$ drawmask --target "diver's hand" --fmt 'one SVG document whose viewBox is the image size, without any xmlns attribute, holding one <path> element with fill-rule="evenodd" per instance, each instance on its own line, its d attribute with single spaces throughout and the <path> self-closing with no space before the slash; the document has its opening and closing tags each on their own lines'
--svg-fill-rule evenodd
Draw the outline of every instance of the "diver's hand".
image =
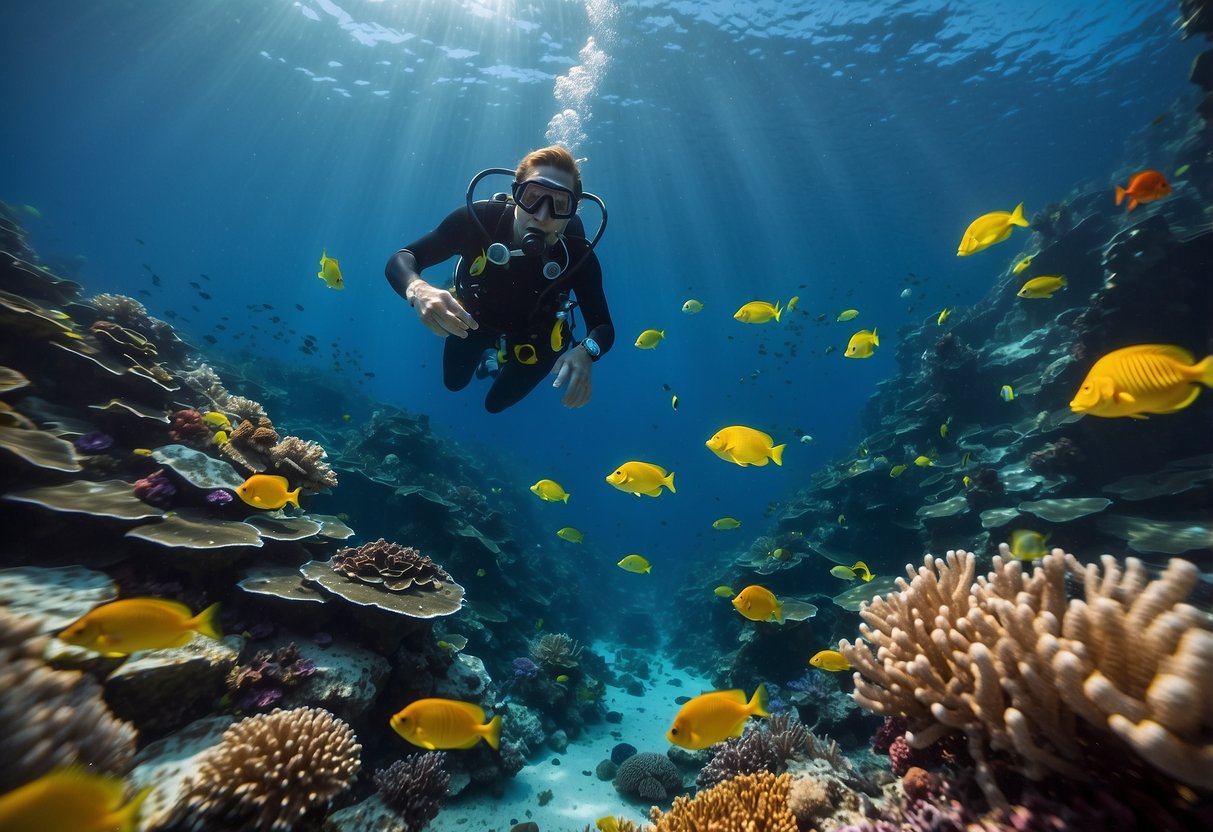
<svg viewBox="0 0 1213 832">
<path fill-rule="evenodd" d="M 565 387 L 566 391 L 561 403 L 570 408 L 579 408 L 588 403 L 591 397 L 591 377 L 592 359 L 583 347 L 579 345 L 560 355 L 551 371 L 556 377 L 552 386 L 556 388 Z"/>
<path fill-rule="evenodd" d="M 445 337 L 449 334 L 461 338 L 467 338 L 469 330 L 478 329 L 478 324 L 449 291 L 437 288 L 421 280 L 416 280 L 407 288 L 406 297 L 417 312 L 423 324 L 434 334 Z"/>
</svg>

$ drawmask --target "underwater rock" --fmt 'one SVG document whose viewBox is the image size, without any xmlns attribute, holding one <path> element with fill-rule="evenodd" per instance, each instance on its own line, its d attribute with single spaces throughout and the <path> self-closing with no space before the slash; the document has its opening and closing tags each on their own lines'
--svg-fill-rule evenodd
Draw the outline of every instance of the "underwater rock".
<svg viewBox="0 0 1213 832">
<path fill-rule="evenodd" d="M 446 676 L 438 680 L 435 686 L 435 696 L 467 701 L 480 701 L 492 687 L 492 680 L 486 669 L 483 661 L 478 657 L 460 652 L 447 669 Z"/>
<path fill-rule="evenodd" d="M 539 713 L 520 703 L 511 701 L 504 704 L 499 710 L 503 718 L 503 736 L 510 740 L 521 741 L 528 751 L 535 751 L 543 746 L 546 736 Z"/>
<path fill-rule="evenodd" d="M 143 735 L 159 736 L 181 727 L 209 711 L 214 702 L 221 695 L 228 672 L 235 666 L 242 642 L 239 636 L 230 636 L 219 642 L 196 634 L 191 642 L 183 647 L 139 652 L 126 660 L 106 680 L 106 697 L 115 714 L 135 724 Z"/>
<path fill-rule="evenodd" d="M 569 744 L 569 737 L 565 730 L 561 729 L 557 729 L 548 736 L 546 741 L 548 746 L 557 752 L 562 754 L 566 752 Z"/>
<path fill-rule="evenodd" d="M 306 640 L 297 640 L 299 655 L 305 660 L 312 662 L 317 670 L 298 686 L 285 692 L 282 707 L 298 707 L 304 705 L 321 707 L 348 721 L 357 721 L 371 708 L 378 696 L 391 670 L 389 662 L 381 656 L 354 643 L 336 639 L 325 648 Z"/>
<path fill-rule="evenodd" d="M 39 634 L 59 632 L 91 610 L 118 597 L 117 585 L 107 574 L 80 566 L 52 567 L 23 566 L 0 570 L 0 607 L 14 614 L 34 618 Z"/>
<path fill-rule="evenodd" d="M 155 449 L 152 454 L 153 459 L 165 465 L 189 485 L 202 490 L 225 489 L 235 490 L 243 484 L 245 479 L 231 464 L 208 455 L 202 451 L 180 444 L 168 444 Z M 207 433 L 208 443 L 210 435 L 208 428 Z"/>
</svg>

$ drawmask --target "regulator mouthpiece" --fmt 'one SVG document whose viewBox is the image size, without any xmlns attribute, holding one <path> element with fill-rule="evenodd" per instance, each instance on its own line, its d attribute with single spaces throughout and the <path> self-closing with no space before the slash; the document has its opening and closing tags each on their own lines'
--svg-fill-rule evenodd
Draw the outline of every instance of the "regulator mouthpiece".
<svg viewBox="0 0 1213 832">
<path fill-rule="evenodd" d="M 546 247 L 546 233 L 540 229 L 531 227 L 524 232 L 521 242 L 521 248 L 524 253 L 531 256 L 537 256 L 542 254 Z"/>
<path fill-rule="evenodd" d="M 488 261 L 498 266 L 504 266 L 510 261 L 510 249 L 505 244 L 497 242 L 490 245 L 486 250 L 486 257 Z"/>
</svg>

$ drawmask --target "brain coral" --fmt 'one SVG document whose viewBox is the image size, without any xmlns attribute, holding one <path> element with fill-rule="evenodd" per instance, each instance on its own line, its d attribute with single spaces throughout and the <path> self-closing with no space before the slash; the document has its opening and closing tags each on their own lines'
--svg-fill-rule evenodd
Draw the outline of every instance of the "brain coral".
<svg viewBox="0 0 1213 832">
<path fill-rule="evenodd" d="M 620 766 L 615 779 L 615 786 L 620 793 L 653 801 L 665 801 L 671 793 L 683 790 L 681 775 L 677 768 L 665 755 L 645 751 L 628 758 Z"/>
</svg>

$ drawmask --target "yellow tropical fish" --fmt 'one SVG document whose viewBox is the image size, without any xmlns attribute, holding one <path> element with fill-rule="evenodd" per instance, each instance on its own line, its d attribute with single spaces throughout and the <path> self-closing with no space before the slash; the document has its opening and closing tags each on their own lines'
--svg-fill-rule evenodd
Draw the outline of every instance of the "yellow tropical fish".
<svg viewBox="0 0 1213 832">
<path fill-rule="evenodd" d="M 761 431 L 745 426 L 735 425 L 721 429 L 704 444 L 721 459 L 744 467 L 749 465 L 764 466 L 771 460 L 777 465 L 782 466 L 782 454 L 787 444 L 774 445 L 771 436 Z"/>
<path fill-rule="evenodd" d="M 1095 362 L 1069 406 L 1075 412 L 1110 418 L 1123 417 L 1146 418 L 1144 414 L 1162 414 L 1176 412 L 1190 405 L 1201 392 L 1201 385 L 1213 387 L 1213 356 L 1208 356 L 1196 363 L 1192 354 L 1178 345 L 1145 344 L 1122 348 L 1108 353 Z"/>
<path fill-rule="evenodd" d="M 845 322 L 853 319 L 859 315 L 859 310 L 851 308 L 843 311 L 837 316 L 836 321 L 839 322 Z"/>
<path fill-rule="evenodd" d="M 638 554 L 629 554 L 619 561 L 616 565 L 626 571 L 638 574 L 646 574 L 651 573 L 651 564 L 642 556 Z"/>
<path fill-rule="evenodd" d="M 1028 227 L 1029 223 L 1023 216 L 1023 204 L 1019 203 L 1012 212 L 998 211 L 988 213 L 974 220 L 967 228 L 958 247 L 957 256 L 968 256 L 1008 239 L 1014 226 Z"/>
<path fill-rule="evenodd" d="M 751 324 L 761 324 L 774 320 L 778 322 L 783 311 L 777 302 L 773 305 L 764 301 L 751 301 L 740 307 L 733 317 L 740 322 Z"/>
<path fill-rule="evenodd" d="M 1004 402 L 1009 402 L 1015 400 L 1015 394 L 1012 387 L 1009 385 L 1003 385 L 1000 390 L 1000 396 Z"/>
<path fill-rule="evenodd" d="M 584 538 L 584 534 L 579 530 L 573 527 L 564 527 L 557 531 L 557 536 L 569 542 L 579 544 L 583 542 Z"/>
<path fill-rule="evenodd" d="M 1181 177 L 1188 172 L 1190 168 L 1190 164 L 1184 164 L 1175 170 L 1174 177 L 1177 178 Z"/>
<path fill-rule="evenodd" d="M 560 484 L 550 479 L 541 479 L 531 486 L 530 490 L 543 500 L 549 502 L 562 502 L 567 503 L 570 496 L 562 487 Z"/>
<path fill-rule="evenodd" d="M 1029 268 L 1035 256 L 1026 256 L 1015 264 L 1012 270 L 1012 273 L 1017 275 Z"/>
<path fill-rule="evenodd" d="M 736 593 L 730 586 L 722 585 L 715 588 L 713 591 L 716 596 L 723 598 L 732 598 Z"/>
<path fill-rule="evenodd" d="M 962 483 L 963 487 L 967 490 L 971 487 L 972 483 L 972 479 L 967 475 L 962 477 Z"/>
<path fill-rule="evenodd" d="M 89 649 L 107 656 L 125 656 L 137 651 L 180 647 L 190 642 L 195 632 L 217 640 L 223 638 L 218 622 L 219 604 L 213 604 L 195 616 L 186 604 L 160 598 L 142 597 L 119 600 L 96 607 L 58 634 L 59 641 Z"/>
<path fill-rule="evenodd" d="M 1040 276 L 1027 281 L 1017 293 L 1018 298 L 1029 299 L 1051 298 L 1054 293 L 1067 285 L 1065 275 L 1059 276 Z"/>
<path fill-rule="evenodd" d="M 830 574 L 839 579 L 850 581 L 859 578 L 866 582 L 871 581 L 874 577 L 864 561 L 857 561 L 852 566 L 838 565 L 831 568 Z"/>
<path fill-rule="evenodd" d="M 678 409 L 678 395 L 672 395 L 671 400 L 671 404 L 672 410 L 676 412 Z"/>
<path fill-rule="evenodd" d="M 908 468 L 908 466 L 904 464 L 898 464 L 890 467 L 889 476 L 892 478 L 897 478 L 903 474 Z"/>
<path fill-rule="evenodd" d="M 784 311 L 789 312 L 793 312 L 798 306 L 800 300 L 799 296 L 792 296 L 789 300 Z"/>
<path fill-rule="evenodd" d="M 323 250 L 320 262 L 320 270 L 317 275 L 318 278 L 325 282 L 330 289 L 343 289 L 344 285 L 342 275 L 337 260 L 327 257 L 327 251 Z"/>
<path fill-rule="evenodd" d="M 484 568 L 479 568 L 475 573 L 477 577 L 484 577 L 488 574 Z"/>
<path fill-rule="evenodd" d="M 835 650 L 822 650 L 809 659 L 809 664 L 819 669 L 831 672 L 839 672 L 851 669 L 850 665 L 842 654 Z"/>
<path fill-rule="evenodd" d="M 212 436 L 212 443 L 217 446 L 221 446 L 225 444 L 230 440 L 227 432 L 223 430 L 218 430 Z"/>
<path fill-rule="evenodd" d="M 132 453 L 141 456 L 149 457 L 152 456 L 153 452 L 151 449 L 145 448 L 136 448 L 132 450 Z"/>
<path fill-rule="evenodd" d="M 642 332 L 636 340 L 634 346 L 643 349 L 654 349 L 664 338 L 664 330 L 648 329 Z"/>
<path fill-rule="evenodd" d="M 428 698 L 416 700 L 391 717 L 390 725 L 399 735 L 414 745 L 431 750 L 440 749 L 461 749 L 472 748 L 482 739 L 494 750 L 498 750 L 501 730 L 501 715 L 494 716 L 492 720 L 485 723 L 486 715 L 483 709 L 473 704 L 456 700 L 437 698 Z"/>
<path fill-rule="evenodd" d="M 1049 551 L 1045 544 L 1048 538 L 1040 533 L 1030 530 L 1018 529 L 1012 531 L 1009 547 L 1013 557 L 1020 560 L 1029 561 L 1037 560 L 1045 556 Z"/>
<path fill-rule="evenodd" d="M 778 621 L 782 622 L 782 603 L 767 589 L 758 585 L 751 585 L 740 591 L 732 600 L 732 604 L 743 617 L 753 621 L 764 622 L 769 621 L 773 617 Z"/>
<path fill-rule="evenodd" d="M 210 426 L 224 430 L 231 430 L 231 425 L 230 420 L 225 414 L 214 411 L 207 411 L 202 416 L 202 421 Z"/>
<path fill-rule="evenodd" d="M 741 522 L 731 517 L 723 517 L 716 520 L 712 523 L 713 528 L 719 530 L 729 530 L 736 529 L 741 527 Z"/>
<path fill-rule="evenodd" d="M 93 773 L 77 768 L 55 770 L 0 796 L 0 830 L 7 832 L 138 832 L 141 806 L 153 790 L 152 785 L 142 789 L 128 803 L 123 804 L 125 785 L 121 778 Z"/>
<path fill-rule="evenodd" d="M 844 354 L 847 358 L 866 358 L 873 355 L 876 347 L 880 344 L 876 328 L 870 331 L 862 330 L 852 335 Z"/>
<path fill-rule="evenodd" d="M 696 314 L 704 308 L 703 304 L 698 299 L 690 298 L 682 306 L 682 312 L 686 314 Z"/>
<path fill-rule="evenodd" d="M 916 466 L 923 467 L 928 467 L 933 465 L 933 460 L 931 457 L 924 455 L 920 455 L 915 458 L 914 463 Z"/>
<path fill-rule="evenodd" d="M 836 518 L 838 525 L 842 526 L 846 526 L 846 521 L 845 514 L 840 513 Z"/>
<path fill-rule="evenodd" d="M 689 750 L 701 750 L 723 741 L 729 737 L 741 736 L 746 722 L 751 716 L 768 717 L 766 687 L 760 684 L 748 703 L 743 690 L 738 689 L 705 693 L 690 700 L 681 707 L 666 735 L 669 742 Z"/>
<path fill-rule="evenodd" d="M 301 488 L 297 488 L 293 491 L 287 491 L 289 484 L 285 477 L 277 475 L 255 474 L 235 489 L 237 496 L 247 504 L 256 508 L 271 510 L 283 508 L 288 502 L 300 508 L 298 499 Z"/>
<path fill-rule="evenodd" d="M 676 493 L 674 486 L 674 472 L 668 472 L 660 466 L 650 463 L 638 461 L 630 461 L 625 463 L 605 478 L 607 482 L 622 491 L 636 495 L 660 496 L 663 485 L 672 493 Z"/>
<path fill-rule="evenodd" d="M 938 326 L 942 326 L 946 320 L 950 317 L 952 310 L 946 306 L 939 314 L 936 322 Z"/>
<path fill-rule="evenodd" d="M 560 674 L 555 677 L 554 681 L 559 684 L 564 684 L 568 682 L 570 678 L 567 674 Z"/>
<path fill-rule="evenodd" d="M 939 431 L 940 437 L 946 439 L 950 431 L 949 424 L 946 422 L 940 424 Z"/>
<path fill-rule="evenodd" d="M 605 816 L 598 819 L 596 823 L 596 828 L 602 832 L 620 832 L 621 827 L 618 818 L 614 816 Z"/>
</svg>

